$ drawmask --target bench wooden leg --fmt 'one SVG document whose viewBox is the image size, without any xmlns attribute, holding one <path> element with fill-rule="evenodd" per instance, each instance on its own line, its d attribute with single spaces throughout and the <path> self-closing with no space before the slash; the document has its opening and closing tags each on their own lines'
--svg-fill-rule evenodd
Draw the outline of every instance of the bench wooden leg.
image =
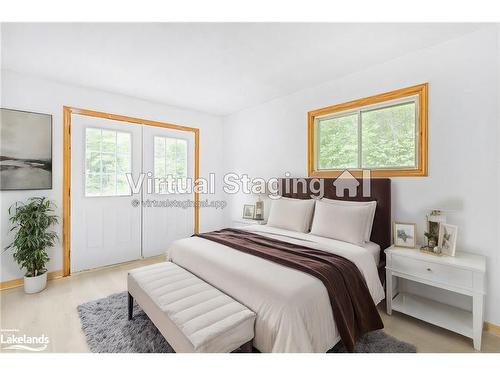
<svg viewBox="0 0 500 375">
<path fill-rule="evenodd" d="M 128 294 L 128 320 L 132 320 L 133 318 L 133 305 L 134 301 L 133 297 L 129 292 Z"/>
<path fill-rule="evenodd" d="M 240 347 L 240 352 L 243 353 L 252 353 L 253 349 L 253 340 L 250 340 L 250 341 L 244 344 Z"/>
</svg>

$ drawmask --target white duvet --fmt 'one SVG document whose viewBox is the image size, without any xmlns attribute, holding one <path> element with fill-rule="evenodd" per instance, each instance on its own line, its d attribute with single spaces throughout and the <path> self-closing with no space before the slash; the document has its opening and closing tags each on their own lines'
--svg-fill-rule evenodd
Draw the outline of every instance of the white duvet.
<svg viewBox="0 0 500 375">
<path fill-rule="evenodd" d="M 327 290 L 320 280 L 306 273 L 239 251 L 218 243 L 197 237 L 191 237 L 173 242 L 167 253 L 167 258 L 206 281 L 246 306 L 256 313 L 254 346 L 262 352 L 325 352 L 334 346 L 340 339 L 334 320 Z M 370 251 L 361 247 L 337 240 L 260 225 L 240 228 L 265 236 L 333 253 L 346 258 L 353 262 L 364 276 L 373 299 L 376 305 L 384 298 L 384 292 L 378 274 L 374 258 Z"/>
</svg>

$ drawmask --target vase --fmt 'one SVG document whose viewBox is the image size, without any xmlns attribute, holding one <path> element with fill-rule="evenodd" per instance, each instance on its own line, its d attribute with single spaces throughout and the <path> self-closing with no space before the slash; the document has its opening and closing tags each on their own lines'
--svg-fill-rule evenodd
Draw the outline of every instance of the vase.
<svg viewBox="0 0 500 375">
<path fill-rule="evenodd" d="M 25 276 L 24 279 L 24 289 L 25 293 L 30 294 L 38 293 L 42 291 L 46 288 L 47 280 L 47 271 L 46 271 L 42 274 L 37 276 L 29 277 Z"/>
</svg>

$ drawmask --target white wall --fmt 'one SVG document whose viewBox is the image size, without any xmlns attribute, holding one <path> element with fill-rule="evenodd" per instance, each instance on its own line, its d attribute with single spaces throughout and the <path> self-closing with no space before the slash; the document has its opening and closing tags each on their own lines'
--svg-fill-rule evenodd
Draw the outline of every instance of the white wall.
<svg viewBox="0 0 500 375">
<path fill-rule="evenodd" d="M 1 107 L 53 114 L 53 189 L 42 191 L 0 191 L 0 199 L 1 249 L 5 247 L 11 238 L 7 234 L 9 228 L 7 208 L 17 200 L 23 200 L 29 197 L 43 195 L 55 201 L 61 214 L 62 208 L 62 110 L 65 105 L 102 111 L 200 128 L 200 176 L 207 176 L 210 171 L 222 176 L 222 123 L 221 118 L 190 110 L 186 110 L 161 104 L 148 102 L 134 98 L 73 86 L 65 85 L 8 71 L 1 70 Z M 200 230 L 218 229 L 223 224 L 223 211 L 210 208 L 200 209 Z M 12 258 L 11 253 L 8 251 L 1 254 L 0 281 L 15 279 L 24 276 Z M 61 270 L 62 266 L 62 251 L 59 245 L 48 252 L 51 260 L 48 266 L 49 271 Z M 223 199 L 222 190 L 219 194 L 209 199 Z M 61 233 L 61 226 L 57 230 Z"/>
<path fill-rule="evenodd" d="M 440 207 L 451 199 L 462 206 L 459 212 L 448 215 L 448 221 L 459 226 L 458 247 L 463 250 L 487 255 L 489 284 L 486 319 L 500 325 L 500 271 L 498 231 L 498 143 L 499 59 L 498 28 L 493 26 L 454 40 L 398 58 L 355 74 L 286 96 L 226 117 L 224 121 L 224 136 L 226 140 L 225 159 L 227 170 L 265 178 L 282 176 L 288 171 L 294 176 L 305 176 L 307 155 L 307 112 L 313 109 L 429 81 L 429 176 L 424 178 L 393 178 L 393 220 L 415 222 L 422 241 L 425 214 L 433 207 Z M 241 216 L 242 205 L 252 197 L 228 196 L 227 225 L 233 219 Z"/>
</svg>

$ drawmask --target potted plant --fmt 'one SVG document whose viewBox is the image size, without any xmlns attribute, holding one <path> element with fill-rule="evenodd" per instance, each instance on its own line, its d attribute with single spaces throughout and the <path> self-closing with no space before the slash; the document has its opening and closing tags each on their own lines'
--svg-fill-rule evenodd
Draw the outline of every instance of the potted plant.
<svg viewBox="0 0 500 375">
<path fill-rule="evenodd" d="M 45 289 L 47 281 L 47 273 L 46 264 L 50 261 L 46 250 L 54 245 L 59 236 L 49 228 L 58 223 L 58 218 L 54 213 L 55 204 L 44 197 L 34 197 L 28 199 L 26 203 L 18 202 L 11 206 L 8 211 L 12 225 L 10 231 L 17 231 L 13 241 L 6 249 L 13 248 L 13 256 L 16 261 L 26 272 L 24 278 L 24 289 L 26 293 L 37 293 Z"/>
</svg>

